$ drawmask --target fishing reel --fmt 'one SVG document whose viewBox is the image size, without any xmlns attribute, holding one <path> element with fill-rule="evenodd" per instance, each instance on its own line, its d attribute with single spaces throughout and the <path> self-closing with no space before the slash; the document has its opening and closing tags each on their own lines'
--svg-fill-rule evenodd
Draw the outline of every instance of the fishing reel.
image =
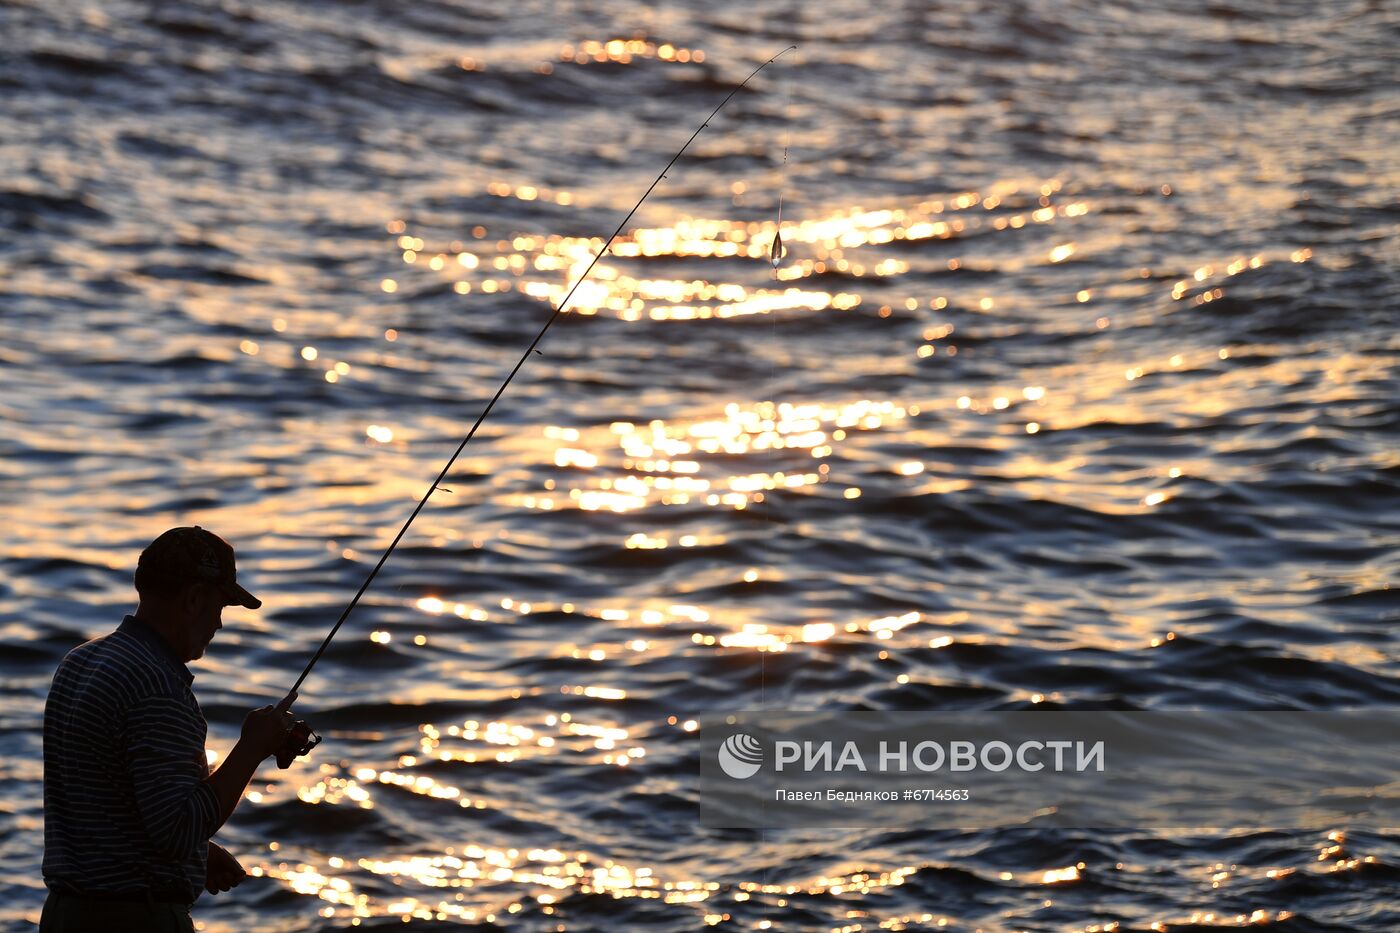
<svg viewBox="0 0 1400 933">
<path fill-rule="evenodd" d="M 285 769 L 289 767 L 294 759 L 306 755 L 322 741 L 321 737 L 313 731 L 307 722 L 298 719 L 293 724 L 282 745 L 275 754 L 279 769 Z"/>
</svg>

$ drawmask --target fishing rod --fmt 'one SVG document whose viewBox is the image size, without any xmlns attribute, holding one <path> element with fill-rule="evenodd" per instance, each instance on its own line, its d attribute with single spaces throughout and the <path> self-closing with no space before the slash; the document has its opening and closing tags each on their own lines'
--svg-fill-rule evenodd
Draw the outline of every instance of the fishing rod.
<svg viewBox="0 0 1400 933">
<path fill-rule="evenodd" d="M 342 613 L 289 691 L 276 707 L 280 711 L 287 711 L 298 696 L 297 691 L 428 501 L 492 409 L 494 405 L 558 317 L 566 308 L 573 295 L 646 199 L 699 134 L 729 101 L 760 71 L 797 46 L 792 44 L 758 66 L 721 101 L 671 159 L 624 218 L 568 292 L 516 364 L 428 489 Z M 322 739 L 305 721 L 296 720 L 276 756 L 280 768 L 288 768 L 295 758 L 308 754 Z M 780 236 L 775 241 L 774 262 L 781 258 L 782 246 Z"/>
</svg>

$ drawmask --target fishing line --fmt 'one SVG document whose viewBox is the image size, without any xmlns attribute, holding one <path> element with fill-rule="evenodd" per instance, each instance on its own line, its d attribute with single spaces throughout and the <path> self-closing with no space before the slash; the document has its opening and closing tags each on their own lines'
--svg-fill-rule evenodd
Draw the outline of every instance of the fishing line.
<svg viewBox="0 0 1400 933">
<path fill-rule="evenodd" d="M 780 117 L 784 126 L 784 138 L 782 162 L 779 170 L 777 188 L 778 193 L 776 226 L 769 256 L 775 282 L 780 281 L 779 270 L 788 251 L 781 238 L 783 210 L 787 182 L 792 120 L 792 84 L 791 75 L 779 69 L 778 75 L 783 101 L 780 105 Z M 761 652 L 760 708 L 766 704 L 766 652 Z M 777 315 L 775 310 L 770 319 L 771 338 L 775 349 L 778 343 Z M 769 387 L 776 387 L 776 360 L 770 357 Z M 769 497 L 765 497 L 765 519 L 771 524 Z M 796 54 L 790 67 L 796 68 Z M 776 413 L 776 401 L 770 398 L 770 404 L 774 404 Z"/>
<path fill-rule="evenodd" d="M 770 245 L 769 257 L 774 283 L 780 283 L 779 270 L 787 251 L 781 237 L 783 206 L 787 179 L 792 120 L 792 78 L 780 68 L 777 78 L 783 88 L 785 101 L 779 113 L 784 125 L 784 142 L 782 163 L 779 171 L 777 213 L 776 224 L 773 241 Z M 760 712 L 766 708 L 766 661 L 767 651 L 760 649 Z M 764 517 L 769 529 L 770 539 L 772 534 L 771 496 L 764 496 Z M 771 314 L 770 325 L 771 340 L 774 348 L 778 346 L 777 314 L 776 310 Z M 776 382 L 775 378 L 776 360 L 770 355 L 769 395 L 775 395 Z M 770 882 L 771 860 L 765 860 L 763 871 L 763 885 L 766 891 Z M 759 827 L 760 846 L 767 845 L 766 827 Z M 790 67 L 795 67 L 796 54 Z M 770 398 L 770 404 L 776 405 L 776 401 Z"/>
<path fill-rule="evenodd" d="M 793 45 L 784 49 L 758 66 L 721 101 L 670 160 L 621 222 L 570 289 L 516 364 L 428 489 L 305 667 L 277 708 L 285 710 L 296 700 L 298 690 L 360 600 L 434 492 L 440 489 L 440 484 L 512 380 L 559 316 L 567 307 L 573 295 L 643 203 L 691 144 L 719 112 L 754 76 L 787 52 L 797 48 Z M 292 759 L 306 753 L 320 741 L 305 722 L 297 721 L 289 735 L 288 746 L 278 753 L 279 766 L 286 768 Z"/>
<path fill-rule="evenodd" d="M 791 137 L 791 79 L 780 68 L 778 80 L 782 88 L 784 103 L 780 104 L 779 115 L 784 124 L 784 141 L 782 162 L 778 173 L 776 222 L 774 236 L 769 249 L 769 261 L 772 267 L 772 276 L 775 283 L 780 281 L 779 271 L 787 251 L 781 236 L 783 208 L 787 178 L 788 160 Z M 760 650 L 760 710 L 766 705 L 766 650 Z M 777 347 L 777 314 L 776 309 L 770 315 L 770 334 L 773 346 Z M 770 536 L 772 529 L 770 497 L 764 496 L 764 517 L 769 526 Z M 768 382 L 770 396 L 775 383 L 775 371 L 776 363 L 770 355 L 770 368 Z M 770 404 L 777 405 L 774 400 L 770 398 Z"/>
</svg>

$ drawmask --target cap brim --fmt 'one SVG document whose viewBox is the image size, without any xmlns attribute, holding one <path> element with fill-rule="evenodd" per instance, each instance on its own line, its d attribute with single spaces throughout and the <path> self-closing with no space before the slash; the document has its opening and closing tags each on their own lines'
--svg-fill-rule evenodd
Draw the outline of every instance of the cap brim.
<svg viewBox="0 0 1400 933">
<path fill-rule="evenodd" d="M 257 609 L 261 607 L 262 602 L 237 583 L 230 583 L 226 585 L 228 605 L 238 605 L 250 609 Z"/>
</svg>

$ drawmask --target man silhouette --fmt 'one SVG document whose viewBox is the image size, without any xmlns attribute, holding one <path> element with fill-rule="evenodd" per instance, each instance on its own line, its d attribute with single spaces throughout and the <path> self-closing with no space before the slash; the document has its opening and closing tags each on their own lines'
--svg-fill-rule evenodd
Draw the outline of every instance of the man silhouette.
<svg viewBox="0 0 1400 933">
<path fill-rule="evenodd" d="M 262 603 L 236 582 L 234 549 L 220 537 L 197 526 L 171 529 L 158 537 L 140 555 L 134 581 L 140 604 L 114 631 L 74 648 L 58 665 L 45 706 L 44 747 L 45 882 L 49 890 L 41 917 L 41 933 L 97 933 L 194 931 L 189 908 L 202 888 L 212 894 L 231 889 L 243 880 L 244 870 L 230 854 L 210 839 L 231 815 L 259 764 L 281 746 L 293 722 L 284 705 L 260 707 L 246 716 L 238 742 L 220 767 L 210 774 L 204 745 L 208 726 L 190 686 L 193 678 L 185 663 L 200 658 L 222 625 L 221 612 L 226 604 L 258 609 Z"/>
</svg>

